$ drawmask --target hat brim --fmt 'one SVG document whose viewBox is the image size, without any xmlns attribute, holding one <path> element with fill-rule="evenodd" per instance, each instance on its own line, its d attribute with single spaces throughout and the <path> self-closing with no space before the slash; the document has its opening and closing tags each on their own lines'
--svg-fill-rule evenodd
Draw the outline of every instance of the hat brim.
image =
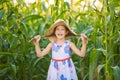
<svg viewBox="0 0 120 80">
<path fill-rule="evenodd" d="M 56 35 L 55 37 L 54 31 L 57 26 L 62 26 L 66 27 L 68 31 L 68 35 L 66 35 L 66 39 L 67 39 L 72 36 L 76 36 L 76 33 L 73 32 L 65 22 L 66 21 L 59 19 L 61 20 L 57 20 L 49 29 L 44 32 L 44 36 L 46 37 L 51 41 L 57 40 L 56 39 Z"/>
</svg>

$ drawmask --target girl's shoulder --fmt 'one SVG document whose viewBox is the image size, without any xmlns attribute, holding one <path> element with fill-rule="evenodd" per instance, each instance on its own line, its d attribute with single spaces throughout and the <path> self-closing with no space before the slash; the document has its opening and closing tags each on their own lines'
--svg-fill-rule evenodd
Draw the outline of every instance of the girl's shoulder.
<svg viewBox="0 0 120 80">
<path fill-rule="evenodd" d="M 70 43 L 72 41 L 70 40 L 66 40 L 65 43 Z"/>
<path fill-rule="evenodd" d="M 64 43 L 65 45 L 69 45 L 70 44 L 70 40 L 66 40 Z"/>
<path fill-rule="evenodd" d="M 51 42 L 47 45 L 51 47 L 52 47 L 53 43 L 54 42 Z"/>
<path fill-rule="evenodd" d="M 70 46 L 74 44 L 71 40 L 66 40 L 66 42 L 65 43 Z"/>
</svg>

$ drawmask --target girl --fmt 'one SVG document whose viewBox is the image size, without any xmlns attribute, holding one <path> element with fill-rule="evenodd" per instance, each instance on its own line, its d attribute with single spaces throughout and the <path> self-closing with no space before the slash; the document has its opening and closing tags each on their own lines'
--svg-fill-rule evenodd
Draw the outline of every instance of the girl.
<svg viewBox="0 0 120 80">
<path fill-rule="evenodd" d="M 84 57 L 86 52 L 87 37 L 83 34 L 80 35 L 82 36 L 80 36 L 82 40 L 82 47 L 80 51 L 77 47 L 76 47 L 74 43 L 73 43 L 68 40 L 67 39 L 72 36 L 76 36 L 76 34 L 72 31 L 71 31 L 69 27 L 65 22 L 64 20 L 60 19 L 58 19 L 45 33 L 44 35 L 51 41 L 46 48 L 42 51 L 41 50 L 39 46 L 39 41 L 41 38 L 41 36 L 39 35 L 35 36 L 34 39 L 31 40 L 31 42 L 33 42 L 35 46 L 36 54 L 37 52 L 37 57 L 42 57 L 46 55 L 51 49 L 52 51 L 52 56 L 51 61 L 48 72 L 47 79 L 48 80 L 78 80 L 75 68 L 73 62 L 71 58 L 71 50 L 77 55 L 81 57 Z"/>
</svg>

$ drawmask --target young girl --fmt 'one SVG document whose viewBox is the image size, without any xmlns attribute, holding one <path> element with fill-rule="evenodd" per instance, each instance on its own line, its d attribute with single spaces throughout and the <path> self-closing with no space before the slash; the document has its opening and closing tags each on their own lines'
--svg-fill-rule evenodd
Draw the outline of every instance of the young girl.
<svg viewBox="0 0 120 80">
<path fill-rule="evenodd" d="M 36 54 L 37 52 L 37 57 L 42 57 L 46 55 L 51 49 L 52 51 L 52 56 L 48 72 L 47 79 L 48 80 L 78 80 L 75 68 L 73 62 L 71 58 L 71 50 L 77 55 L 81 57 L 84 57 L 86 52 L 87 37 L 83 34 L 80 35 L 82 36 L 80 36 L 82 40 L 82 47 L 80 51 L 77 47 L 76 47 L 74 43 L 73 43 L 68 40 L 67 39 L 72 36 L 76 36 L 76 34 L 70 30 L 69 26 L 66 24 L 64 20 L 60 19 L 59 19 L 45 32 L 45 36 L 51 41 L 46 48 L 42 51 L 41 50 L 39 46 L 39 40 L 42 38 L 40 37 L 42 36 L 38 35 L 33 38 L 31 42 L 33 42 L 35 46 Z"/>
</svg>

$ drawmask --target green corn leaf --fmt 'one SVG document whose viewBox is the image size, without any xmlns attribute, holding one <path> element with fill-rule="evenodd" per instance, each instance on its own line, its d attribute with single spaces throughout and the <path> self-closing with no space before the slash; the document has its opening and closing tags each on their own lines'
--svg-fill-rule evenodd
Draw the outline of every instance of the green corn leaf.
<svg viewBox="0 0 120 80">
<path fill-rule="evenodd" d="M 4 9 L 2 9 L 0 13 L 0 20 L 1 20 L 4 14 Z"/>
<path fill-rule="evenodd" d="M 93 49 L 90 54 L 90 62 L 89 66 L 90 64 L 89 69 L 89 80 L 93 80 L 94 71 L 97 64 L 98 52 L 97 50 Z"/>
<path fill-rule="evenodd" d="M 17 70 L 16 65 L 12 64 L 9 64 L 11 65 L 11 68 L 15 76 L 16 76 Z"/>
<path fill-rule="evenodd" d="M 26 22 L 30 20 L 40 19 L 41 18 L 42 20 L 43 17 L 39 15 L 31 15 L 29 16 L 28 16 L 22 19 L 24 20 L 21 21 Z"/>
<path fill-rule="evenodd" d="M 120 68 L 117 66 L 113 67 L 112 67 L 114 74 L 114 80 L 119 80 L 120 78 Z"/>
<path fill-rule="evenodd" d="M 12 53 L 8 52 L 0 52 L 0 55 L 10 55 Z"/>
<path fill-rule="evenodd" d="M 98 65 L 98 74 L 100 74 L 101 68 L 102 70 L 105 66 L 105 64 L 101 64 L 103 65 Z"/>
<path fill-rule="evenodd" d="M 9 67 L 5 67 L 7 68 L 0 69 L 0 76 L 2 76 L 6 74 L 9 70 Z"/>
<path fill-rule="evenodd" d="M 37 58 L 33 64 L 33 66 L 34 68 L 37 64 L 42 58 L 38 58 L 38 60 Z"/>
<path fill-rule="evenodd" d="M 90 34 L 94 29 L 93 27 L 88 27 L 88 28 L 82 31 L 82 33 L 86 34 Z"/>
</svg>

